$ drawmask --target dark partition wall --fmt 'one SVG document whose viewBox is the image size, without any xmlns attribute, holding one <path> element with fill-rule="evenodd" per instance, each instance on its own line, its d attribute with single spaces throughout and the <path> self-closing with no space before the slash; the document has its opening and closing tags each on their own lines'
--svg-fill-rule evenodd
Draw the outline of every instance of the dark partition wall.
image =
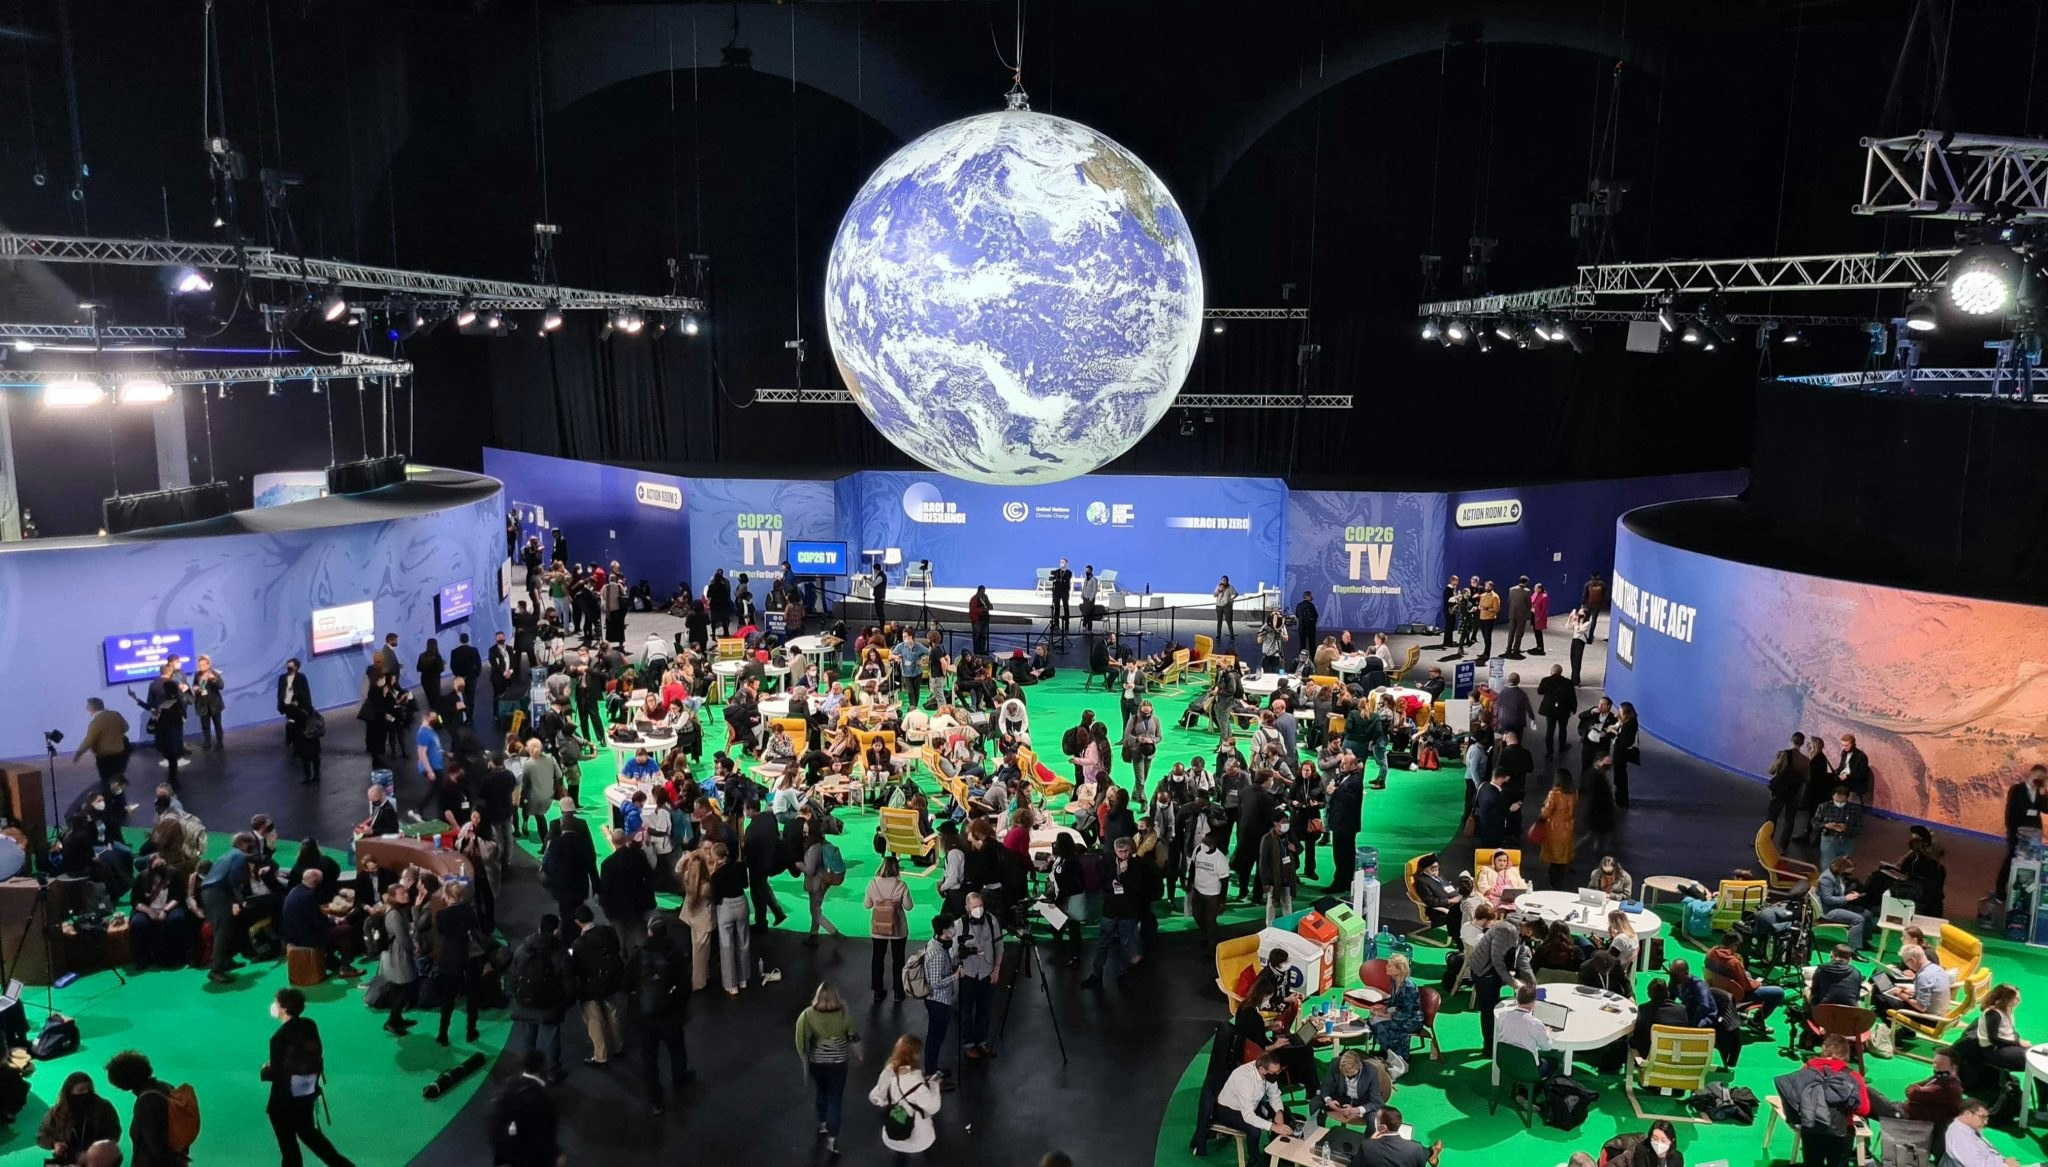
<svg viewBox="0 0 2048 1167">
<path fill-rule="evenodd" d="M 1825 562 L 1830 544 L 1841 548 L 1842 574 L 1881 574 L 1883 581 L 1939 590 L 2039 600 L 2048 594 L 2048 407 L 1986 400 L 1854 393 L 1850 391 L 1768 383 L 1758 388 L 1752 478 L 1746 497 L 1755 516 L 1806 544 L 1809 554 Z"/>
</svg>

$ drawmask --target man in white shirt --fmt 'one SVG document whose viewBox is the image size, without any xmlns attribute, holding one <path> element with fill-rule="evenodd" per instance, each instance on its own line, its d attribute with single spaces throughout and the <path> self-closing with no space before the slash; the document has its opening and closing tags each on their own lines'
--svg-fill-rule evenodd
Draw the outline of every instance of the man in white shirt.
<svg viewBox="0 0 2048 1167">
<path fill-rule="evenodd" d="M 1266 1132 L 1281 1135 L 1291 1134 L 1292 1127 L 1285 1112 L 1277 1082 L 1285 1073 L 1281 1060 L 1272 1054 L 1263 1054 L 1254 1061 L 1240 1065 L 1229 1075 L 1217 1096 L 1213 1116 L 1217 1124 L 1241 1129 L 1251 1141 L 1255 1150 L 1262 1144 L 1261 1135 Z M 1263 1106 L 1267 1114 L 1259 1113 Z"/>
<path fill-rule="evenodd" d="M 1516 990 L 1513 1008 L 1497 1017 L 1495 1023 L 1495 1037 L 1498 1044 L 1515 1046 L 1531 1051 L 1543 1076 L 1547 1077 L 1556 1072 L 1561 1059 L 1553 1047 L 1553 1040 L 1549 1028 L 1534 1016 L 1534 1007 L 1538 999 L 1538 988 L 1532 984 L 1523 984 Z"/>
<path fill-rule="evenodd" d="M 1945 1135 L 1941 1167 L 2021 1167 L 2017 1158 L 2001 1155 L 1989 1145 L 1982 1132 L 1990 1117 L 1986 1104 L 1976 1098 L 1966 1098 L 1957 1117 L 1949 1126 Z"/>
<path fill-rule="evenodd" d="M 1901 955 L 1906 970 L 1912 975 L 1911 998 L 1896 992 L 1879 993 L 1874 996 L 1873 1005 L 1881 1014 L 1897 1010 L 1909 1010 L 1938 1017 L 1946 1014 L 1951 1004 L 1952 988 L 1952 975 L 1936 962 L 1929 959 L 1923 948 L 1917 945 L 1906 945 Z"/>
</svg>

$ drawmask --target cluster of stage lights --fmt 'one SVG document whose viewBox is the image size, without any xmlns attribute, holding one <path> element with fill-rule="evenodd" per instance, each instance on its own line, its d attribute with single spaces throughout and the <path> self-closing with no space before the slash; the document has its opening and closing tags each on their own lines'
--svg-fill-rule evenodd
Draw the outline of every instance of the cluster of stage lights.
<svg viewBox="0 0 2048 1167">
<path fill-rule="evenodd" d="M 1474 319 L 1461 316 L 1429 316 L 1422 321 L 1420 335 L 1423 340 L 1436 342 L 1447 348 L 1472 344 L 1481 352 L 1491 352 L 1497 343 L 1524 349 L 1540 348 L 1553 344 L 1566 344 L 1576 352 L 1586 352 L 1590 346 L 1590 338 L 1583 327 L 1563 317 L 1548 315 L 1526 317 L 1510 316 Z"/>
<path fill-rule="evenodd" d="M 46 383 L 41 390 L 41 403 L 48 408 L 84 408 L 102 404 L 109 396 L 108 383 L 82 377 Z M 165 382 L 153 377 L 140 375 L 119 381 L 111 390 L 115 400 L 122 405 L 148 406 L 162 404 L 172 399 L 173 391 Z"/>
</svg>

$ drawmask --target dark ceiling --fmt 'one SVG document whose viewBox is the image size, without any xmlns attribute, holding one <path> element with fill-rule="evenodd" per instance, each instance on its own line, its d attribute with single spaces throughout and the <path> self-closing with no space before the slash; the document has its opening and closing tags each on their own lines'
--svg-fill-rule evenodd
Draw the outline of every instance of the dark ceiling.
<svg viewBox="0 0 2048 1167">
<path fill-rule="evenodd" d="M 1610 326 L 1590 354 L 1442 351 L 1412 336 L 1424 252 L 1444 256 L 1440 292 L 1454 294 L 1470 236 L 1499 240 L 1487 283 L 1498 291 L 1568 282 L 1573 264 L 1595 258 L 1758 255 L 1945 244 L 1945 225 L 1854 218 L 1863 135 L 1929 125 L 2015 135 L 2048 128 L 2035 83 L 2041 4 L 1959 3 L 1944 56 L 1908 36 L 1911 2 L 1220 3 L 1208 0 L 1026 0 L 1022 80 L 1035 108 L 1095 124 L 1151 163 L 1193 220 L 1212 305 L 1309 307 L 1307 324 L 1241 324 L 1206 340 L 1190 389 L 1351 392 L 1351 413 L 1235 412 L 1184 436 L 1164 423 L 1114 468 L 1282 474 L 1361 482 L 1592 476 L 1739 465 L 1747 458 L 1756 352 L 1628 356 Z M 867 172 L 912 134 L 1001 102 L 1019 7 L 975 0 L 777 4 L 345 3 L 338 0 L 218 0 L 218 75 L 227 131 L 258 165 L 298 173 L 286 214 L 265 215 L 251 181 L 236 222 L 251 240 L 376 263 L 526 278 L 535 220 L 558 222 L 562 282 L 664 292 L 669 258 L 709 255 L 712 332 L 695 342 L 600 342 L 591 328 L 489 341 L 438 335 L 405 346 L 422 371 L 416 400 L 394 427 L 422 458 L 473 467 L 484 444 L 642 462 L 833 467 L 901 462 L 853 408 L 753 405 L 752 390 L 797 381 L 784 341 L 810 338 L 805 384 L 827 381 L 818 291 L 830 231 Z M 71 4 L 77 138 L 91 171 L 74 201 L 74 141 L 58 0 L 22 0 L 14 38 L 0 34 L 0 218 L 10 229 L 208 238 L 212 202 L 200 143 L 204 61 L 200 5 Z M 211 419 L 223 479 L 357 454 L 378 423 L 371 404 L 299 394 L 223 404 Z M 51 496 L 38 513 L 86 513 L 56 496 L 100 497 L 108 471 L 72 435 L 16 420 L 23 474 Z M 1596 246 L 1570 237 L 1567 210 L 1592 177 L 1631 184 L 1613 233 Z M 113 292 L 126 321 L 162 319 L 165 303 L 114 276 L 58 270 L 79 291 Z M 1778 370 L 1857 367 L 1862 335 L 1846 329 Z M 127 488 L 150 471 L 147 437 L 112 459 Z M 1898 305 L 1864 296 L 1814 310 L 1888 315 Z M 1952 363 L 1974 363 L 1980 335 L 1950 340 Z M 7 319 L 32 310 L 0 282 Z M 1303 375 L 1295 359 L 1304 339 L 1321 347 Z M 38 443 L 65 455 L 38 465 Z"/>
</svg>

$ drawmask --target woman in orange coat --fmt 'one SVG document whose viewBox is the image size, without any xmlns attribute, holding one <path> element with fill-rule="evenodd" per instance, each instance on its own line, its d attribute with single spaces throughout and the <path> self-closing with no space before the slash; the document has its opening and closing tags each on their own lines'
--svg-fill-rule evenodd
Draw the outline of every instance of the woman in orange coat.
<svg viewBox="0 0 2048 1167">
<path fill-rule="evenodd" d="M 1576 829 L 1575 820 L 1578 797 L 1574 780 L 1569 770 L 1559 769 L 1556 774 L 1553 785 L 1541 808 L 1540 817 L 1545 833 L 1540 856 L 1549 866 L 1549 881 L 1552 888 L 1562 888 L 1575 856 Z"/>
</svg>

